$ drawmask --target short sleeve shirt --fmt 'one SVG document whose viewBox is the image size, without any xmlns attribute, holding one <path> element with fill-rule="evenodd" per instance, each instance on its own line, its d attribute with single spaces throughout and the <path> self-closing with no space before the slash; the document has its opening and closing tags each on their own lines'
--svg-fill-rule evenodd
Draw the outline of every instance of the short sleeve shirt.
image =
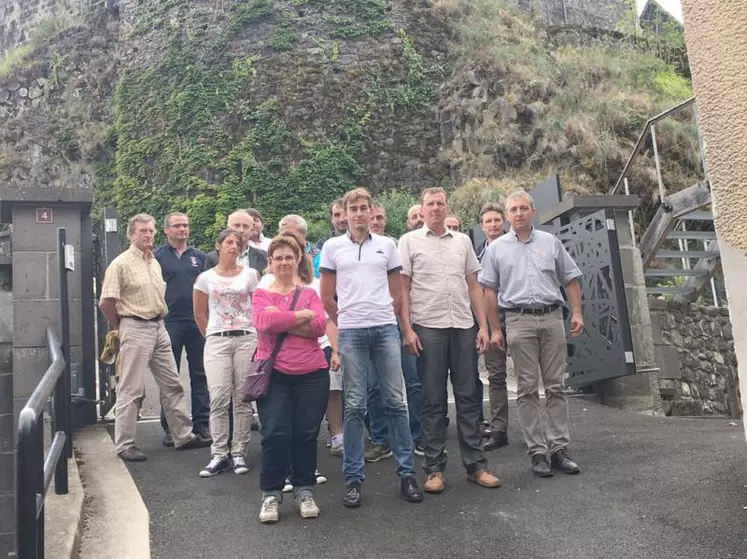
<svg viewBox="0 0 747 559">
<path fill-rule="evenodd" d="M 513 231 L 503 235 L 488 245 L 482 263 L 483 269 L 478 279 L 481 284 L 498 292 L 499 296 L 499 306 L 503 308 L 534 308 L 563 303 L 560 285 L 566 285 L 572 280 L 583 275 L 558 238 L 547 232 L 534 229 L 527 242 L 521 242 Z"/>
<path fill-rule="evenodd" d="M 406 234 L 399 240 L 399 252 L 403 267 L 402 273 L 410 278 L 411 287 L 410 291 L 411 317 L 412 323 L 429 328 L 471 328 L 474 324 L 467 280 L 467 276 L 480 271 L 480 266 L 469 237 L 463 233 L 447 231 L 439 237 L 426 226 Z"/>
<path fill-rule="evenodd" d="M 126 317 L 136 316 L 145 319 L 167 316 L 168 310 L 165 300 L 166 283 L 163 279 L 160 265 L 151 253 L 147 254 L 132 245 L 128 249 L 115 258 L 106 270 L 102 286 L 101 299 L 115 299 L 118 316 Z"/>
<path fill-rule="evenodd" d="M 252 321 L 252 294 L 259 284 L 260 279 L 257 271 L 251 268 L 245 267 L 237 276 L 227 277 L 219 275 L 214 268 L 200 274 L 195 283 L 194 289 L 208 294 L 208 324 L 206 330 L 207 335 L 225 331 L 240 330 L 255 331 Z"/>
<path fill-rule="evenodd" d="M 367 328 L 397 323 L 388 282 L 389 274 L 401 271 L 401 266 L 395 243 L 391 238 L 371 233 L 362 243 L 355 242 L 349 234 L 331 238 L 325 242 L 322 250 L 319 270 L 323 273 L 335 274 L 338 303 L 338 325 L 339 329 Z"/>
</svg>

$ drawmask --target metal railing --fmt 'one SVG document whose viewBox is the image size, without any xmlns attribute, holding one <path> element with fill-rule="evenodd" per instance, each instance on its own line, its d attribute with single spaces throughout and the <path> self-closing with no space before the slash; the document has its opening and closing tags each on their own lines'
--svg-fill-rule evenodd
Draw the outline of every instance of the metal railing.
<svg viewBox="0 0 747 559">
<path fill-rule="evenodd" d="M 49 326 L 46 331 L 47 344 L 51 363 L 19 415 L 16 463 L 17 476 L 16 489 L 17 559 L 42 559 L 44 555 L 44 508 L 45 496 L 54 476 L 56 494 L 68 494 L 68 459 L 72 458 L 71 403 L 69 347 L 69 309 L 67 275 L 68 268 L 65 263 L 65 228 L 59 228 L 57 234 L 58 243 L 57 252 L 58 259 L 61 337 Z M 44 409 L 50 397 L 53 397 L 51 413 L 53 438 L 46 459 L 44 455 Z"/>
</svg>

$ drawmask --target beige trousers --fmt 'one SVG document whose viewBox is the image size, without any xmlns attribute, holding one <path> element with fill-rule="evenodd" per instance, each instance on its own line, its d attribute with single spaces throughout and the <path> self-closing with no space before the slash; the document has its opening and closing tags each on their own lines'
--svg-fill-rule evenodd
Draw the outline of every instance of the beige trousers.
<svg viewBox="0 0 747 559">
<path fill-rule="evenodd" d="M 543 315 L 535 315 L 506 312 L 507 343 L 514 361 L 518 386 L 517 409 L 523 435 L 530 455 L 551 453 L 566 447 L 570 443 L 568 405 L 564 389 L 564 380 L 566 368 L 566 339 L 561 309 Z M 539 397 L 540 377 L 544 386 L 546 401 L 544 414 Z M 543 426 L 543 416 L 546 415 L 546 430 Z"/>
<path fill-rule="evenodd" d="M 234 456 L 244 456 L 251 437 L 251 421 L 253 414 L 252 404 L 242 402 L 244 380 L 247 375 L 257 343 L 256 333 L 250 335 L 229 337 L 215 336 L 207 336 L 204 351 L 204 365 L 210 398 L 210 430 L 213 441 L 211 452 L 214 457 L 224 458 L 229 455 L 229 406 L 233 400 L 233 434 L 230 454 Z"/>
<path fill-rule="evenodd" d="M 138 413 L 145 394 L 145 370 L 150 369 L 159 388 L 161 404 L 176 447 L 182 446 L 192 439 L 192 426 L 188 411 L 186 398 L 175 363 L 170 340 L 163 321 L 141 321 L 130 318 L 122 318 L 119 325 L 120 355 L 119 381 L 117 387 L 117 398 L 115 406 L 115 444 L 117 453 L 136 445 L 135 436 Z"/>
</svg>

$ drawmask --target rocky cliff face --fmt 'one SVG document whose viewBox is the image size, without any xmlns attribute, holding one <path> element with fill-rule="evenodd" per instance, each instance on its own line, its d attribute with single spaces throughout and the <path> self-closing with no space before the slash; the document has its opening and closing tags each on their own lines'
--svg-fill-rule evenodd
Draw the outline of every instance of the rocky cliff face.
<svg viewBox="0 0 747 559">
<path fill-rule="evenodd" d="M 643 119 L 690 92 L 674 78 L 675 92 L 665 63 L 587 31 L 552 33 L 497 1 L 323 0 L 144 0 L 137 2 L 84 2 L 63 10 L 61 1 L 39 0 L 23 9 L 17 0 L 0 0 L 0 15 L 5 14 L 4 49 L 27 36 L 35 20 L 37 30 L 30 43 L 8 50 L 0 66 L 0 179 L 12 185 L 73 185 L 94 188 L 99 206 L 113 203 L 125 217 L 144 210 L 159 216 L 174 210 L 188 211 L 202 242 L 207 242 L 223 224 L 227 213 L 238 206 L 257 205 L 271 224 L 292 210 L 324 226 L 327 202 L 357 183 L 378 192 L 402 186 L 413 191 L 439 184 L 458 186 L 474 178 L 493 180 L 513 176 L 512 185 L 524 185 L 551 172 L 565 173 L 566 182 L 585 190 L 603 189 L 622 163 Z M 645 82 L 639 75 L 665 77 L 670 91 Z M 618 67 L 641 55 L 643 61 L 627 73 Z M 473 207 L 457 207 L 469 219 Z"/>
</svg>

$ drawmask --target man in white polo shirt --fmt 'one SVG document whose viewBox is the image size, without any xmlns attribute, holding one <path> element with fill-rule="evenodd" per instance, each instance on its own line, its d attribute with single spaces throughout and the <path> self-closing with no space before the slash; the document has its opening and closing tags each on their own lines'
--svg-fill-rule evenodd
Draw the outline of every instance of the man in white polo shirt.
<svg viewBox="0 0 747 559">
<path fill-rule="evenodd" d="M 390 444 L 398 465 L 397 472 L 403 497 L 410 502 L 423 501 L 423 494 L 415 479 L 412 436 L 410 432 L 404 380 L 401 364 L 401 344 L 395 312 L 410 322 L 402 308 L 402 285 L 399 273 L 401 267 L 395 243 L 390 238 L 370 233 L 371 197 L 366 189 L 357 188 L 344 195 L 343 205 L 348 221 L 348 234 L 329 239 L 323 246 L 320 266 L 322 299 L 328 315 L 338 326 L 338 347 L 343 369 L 344 411 L 344 456 L 343 469 L 345 485 L 344 505 L 353 508 L 361 505 L 361 486 L 364 480 L 364 418 L 366 413 L 369 375 L 375 375 L 378 381 L 384 411 L 388 424 Z"/>
</svg>

